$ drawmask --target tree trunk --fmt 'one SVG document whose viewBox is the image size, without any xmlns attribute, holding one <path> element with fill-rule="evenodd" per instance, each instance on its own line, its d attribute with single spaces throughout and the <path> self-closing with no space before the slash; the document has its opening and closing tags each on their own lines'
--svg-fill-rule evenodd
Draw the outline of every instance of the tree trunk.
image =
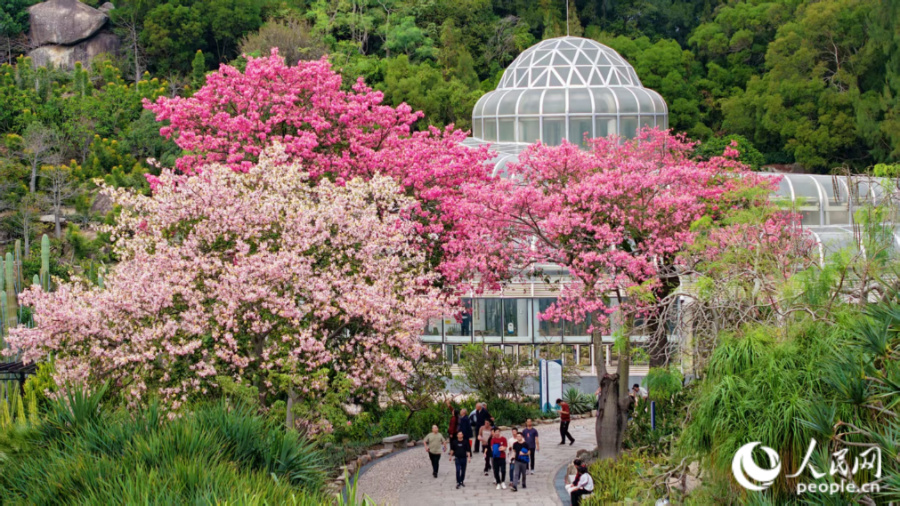
<svg viewBox="0 0 900 506">
<path fill-rule="evenodd" d="M 630 366 L 630 338 L 626 339 L 626 349 L 619 357 L 616 374 L 607 374 L 605 364 L 605 356 L 601 355 L 603 376 L 599 379 L 602 389 L 599 401 L 599 410 L 595 425 L 595 432 L 599 456 L 600 459 L 615 458 L 621 453 L 625 432 L 627 428 L 628 408 L 629 401 L 628 390 L 628 385 Z"/>
<path fill-rule="evenodd" d="M 33 158 L 29 189 L 32 194 L 36 192 L 36 180 L 37 176 L 38 162 L 37 156 L 36 154 L 34 160 Z"/>
<path fill-rule="evenodd" d="M 61 239 L 61 229 L 60 216 L 61 212 L 59 203 L 54 206 L 55 235 L 57 239 Z"/>
<path fill-rule="evenodd" d="M 651 368 L 658 367 L 667 367 L 669 360 L 669 345 L 666 327 L 666 323 L 663 319 L 664 313 L 662 306 L 658 305 L 656 309 L 656 314 L 649 317 L 647 323 L 649 364 Z M 661 286 L 657 291 L 657 301 L 663 301 L 676 290 L 679 285 L 680 281 L 679 277 L 674 273 L 674 267 L 667 266 L 661 271 L 666 272 L 671 272 L 674 274 L 664 275 L 660 277 Z"/>
<path fill-rule="evenodd" d="M 286 411 L 286 427 L 288 430 L 292 430 L 295 428 L 294 417 L 292 410 L 295 403 L 296 393 L 293 387 L 289 387 L 288 393 L 288 397 Z"/>
</svg>

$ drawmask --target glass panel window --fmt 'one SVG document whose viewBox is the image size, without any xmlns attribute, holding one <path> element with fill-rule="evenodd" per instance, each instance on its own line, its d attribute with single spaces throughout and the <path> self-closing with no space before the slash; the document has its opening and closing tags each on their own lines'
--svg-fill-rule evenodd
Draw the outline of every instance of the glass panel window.
<svg viewBox="0 0 900 506">
<path fill-rule="evenodd" d="M 632 92 L 625 88 L 609 88 L 615 92 L 618 102 L 618 110 L 620 114 L 638 114 L 640 111 L 637 100 Z M 486 108 L 486 113 L 489 111 Z"/>
<path fill-rule="evenodd" d="M 634 116 L 621 116 L 620 121 L 621 135 L 626 138 L 630 139 L 635 137 L 638 129 L 638 117 Z"/>
<path fill-rule="evenodd" d="M 499 141 L 504 142 L 515 142 L 515 124 L 514 119 L 499 119 Z"/>
<path fill-rule="evenodd" d="M 579 345 L 579 349 L 578 366 L 584 368 L 591 367 L 591 361 L 592 345 Z"/>
<path fill-rule="evenodd" d="M 518 130 L 519 142 L 529 143 L 533 143 L 538 140 L 540 132 L 539 119 L 520 119 L 518 123 Z"/>
<path fill-rule="evenodd" d="M 502 299 L 503 305 L 503 314 L 504 336 L 513 338 L 517 337 L 526 338 L 530 336 L 529 327 L 529 315 L 530 317 L 529 305 L 530 299 Z"/>
<path fill-rule="evenodd" d="M 649 92 L 642 88 L 638 88 L 633 91 L 637 98 L 641 114 L 654 113 L 656 112 L 655 104 L 654 104 Z"/>
<path fill-rule="evenodd" d="M 618 111 L 617 102 L 609 88 L 592 88 L 591 91 L 594 97 L 594 104 L 595 112 L 600 114 L 607 113 L 616 114 Z"/>
<path fill-rule="evenodd" d="M 483 113 L 484 116 L 495 116 L 497 113 L 497 108 L 499 104 L 500 100 L 505 93 L 496 91 L 488 94 L 488 98 L 485 102 Z"/>
<path fill-rule="evenodd" d="M 515 115 L 517 102 L 521 91 L 517 90 L 505 94 L 501 99 L 498 111 L 498 115 Z"/>
<path fill-rule="evenodd" d="M 807 226 L 820 225 L 821 223 L 820 215 L 818 210 L 813 211 L 800 211 L 802 219 L 802 225 Z"/>
<path fill-rule="evenodd" d="M 483 131 L 482 126 L 482 122 L 481 118 L 473 118 L 473 137 L 480 139 L 482 139 Z"/>
<path fill-rule="evenodd" d="M 616 122 L 616 118 L 607 116 L 599 116 L 595 118 L 597 130 L 595 136 L 598 137 L 606 137 L 610 135 L 614 135 L 617 133 Z"/>
<path fill-rule="evenodd" d="M 442 336 L 442 318 L 433 318 L 428 320 L 425 326 L 423 333 L 424 336 L 435 336 L 439 337 Z"/>
<path fill-rule="evenodd" d="M 556 302 L 557 298 L 540 298 L 536 300 L 536 317 L 538 320 L 538 336 L 543 338 L 558 337 L 562 336 L 562 326 L 560 322 L 555 322 L 541 319 L 538 315 L 542 314 Z"/>
<path fill-rule="evenodd" d="M 484 140 L 493 141 L 497 141 L 497 124 L 496 119 L 491 118 L 484 120 Z"/>
<path fill-rule="evenodd" d="M 644 115 L 640 117 L 640 128 L 642 129 L 646 127 L 651 127 L 651 128 L 655 126 L 655 118 L 652 116 L 648 116 Z"/>
<path fill-rule="evenodd" d="M 592 117 L 571 117 L 569 121 L 569 142 L 584 147 L 586 146 L 585 138 L 585 134 L 587 134 L 587 138 L 593 138 L 592 125 Z"/>
<path fill-rule="evenodd" d="M 535 346 L 531 345 L 519 345 L 519 355 L 518 359 L 520 367 L 531 367 L 535 365 Z"/>
<path fill-rule="evenodd" d="M 471 336 L 472 322 L 472 299 L 464 297 L 461 301 L 463 308 L 461 314 L 455 317 L 449 316 L 444 317 L 443 324 L 445 335 L 450 336 Z"/>
<path fill-rule="evenodd" d="M 588 336 L 588 328 L 590 325 L 588 316 L 580 321 L 562 321 L 564 336 Z"/>
<path fill-rule="evenodd" d="M 487 95 L 483 95 L 478 101 L 475 106 L 473 110 L 473 117 L 479 117 L 483 115 L 483 107 L 488 97 Z"/>
<path fill-rule="evenodd" d="M 549 90 L 544 94 L 543 101 L 543 114 L 551 114 L 566 113 L 566 90 Z"/>
<path fill-rule="evenodd" d="M 668 129 L 668 119 L 667 115 L 660 115 L 662 116 L 658 116 L 658 121 L 657 121 L 659 128 L 664 129 Z"/>
<path fill-rule="evenodd" d="M 587 89 L 580 88 L 582 89 L 575 88 L 569 90 L 569 106 L 568 111 L 570 114 L 577 113 L 585 113 L 589 114 L 594 112 L 590 95 Z"/>
<path fill-rule="evenodd" d="M 518 110 L 518 114 L 539 114 L 540 110 L 542 90 L 529 90 L 524 93 L 519 102 Z"/>
<path fill-rule="evenodd" d="M 474 303 L 473 314 L 474 335 L 477 337 L 494 336 L 498 337 L 503 335 L 502 322 L 502 299 L 476 299 Z"/>
<path fill-rule="evenodd" d="M 543 118 L 543 134 L 541 138 L 544 144 L 552 146 L 560 145 L 565 137 L 565 121 L 561 118 Z"/>
</svg>

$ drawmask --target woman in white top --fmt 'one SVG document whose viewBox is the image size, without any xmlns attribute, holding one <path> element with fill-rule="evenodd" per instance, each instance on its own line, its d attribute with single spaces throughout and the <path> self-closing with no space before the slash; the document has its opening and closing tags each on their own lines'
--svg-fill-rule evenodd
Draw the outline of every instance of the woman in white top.
<svg viewBox="0 0 900 506">
<path fill-rule="evenodd" d="M 577 469 L 577 473 L 576 478 L 573 484 L 574 488 L 571 489 L 570 496 L 572 506 L 579 506 L 582 497 L 589 494 L 593 491 L 594 485 L 592 478 L 589 473 L 586 466 L 579 466 Z"/>
</svg>

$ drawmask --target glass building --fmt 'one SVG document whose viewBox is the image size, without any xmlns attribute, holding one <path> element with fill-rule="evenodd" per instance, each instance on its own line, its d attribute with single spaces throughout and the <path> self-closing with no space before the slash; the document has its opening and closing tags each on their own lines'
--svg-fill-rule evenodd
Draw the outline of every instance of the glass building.
<svg viewBox="0 0 900 506">
<path fill-rule="evenodd" d="M 530 144 L 539 140 L 547 145 L 558 145 L 565 139 L 574 144 L 581 144 L 585 139 L 617 134 L 631 138 L 643 126 L 668 128 L 667 105 L 659 93 L 643 87 L 633 68 L 616 51 L 593 40 L 575 37 L 560 37 L 542 41 L 521 53 L 505 71 L 496 90 L 487 93 L 476 103 L 473 113 L 473 138 L 484 142 Z"/>
<path fill-rule="evenodd" d="M 506 165 L 515 162 L 526 147 L 538 141 L 550 145 L 560 145 L 564 139 L 583 146 L 584 139 L 617 134 L 629 139 L 644 126 L 668 128 L 667 104 L 657 92 L 643 87 L 633 67 L 612 49 L 589 39 L 568 36 L 545 40 L 521 53 L 505 71 L 496 90 L 486 93 L 474 107 L 472 136 L 463 143 L 473 147 L 488 144 L 496 155 L 492 161 L 495 174 L 504 174 Z M 557 299 L 558 283 L 566 283 L 566 271 L 556 266 L 550 284 L 544 279 L 527 279 L 508 283 L 500 293 L 464 299 L 468 311 L 460 317 L 448 316 L 428 323 L 421 340 L 437 347 L 452 364 L 458 360 L 461 344 L 486 342 L 518 357 L 521 364 L 526 366 L 541 358 L 561 359 L 588 368 L 594 364 L 586 322 L 552 322 L 540 320 L 539 315 Z M 859 207 L 880 201 L 884 192 L 877 182 L 849 181 L 847 177 L 802 174 L 770 175 L 783 178 L 772 198 L 788 202 L 802 217 L 802 225 L 812 233 L 818 243 L 820 262 L 824 263 L 830 253 L 855 244 L 854 213 Z M 612 336 L 603 336 L 604 343 L 613 344 Z M 644 336 L 632 336 L 639 346 Z M 894 234 L 896 247 L 900 247 L 900 236 Z"/>
</svg>

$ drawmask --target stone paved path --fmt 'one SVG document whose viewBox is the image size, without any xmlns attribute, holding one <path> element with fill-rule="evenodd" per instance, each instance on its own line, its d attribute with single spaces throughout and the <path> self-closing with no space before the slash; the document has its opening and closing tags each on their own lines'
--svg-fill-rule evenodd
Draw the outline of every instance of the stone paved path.
<svg viewBox="0 0 900 506">
<path fill-rule="evenodd" d="M 483 458 L 473 457 L 467 468 L 465 488 L 455 489 L 455 465 L 443 454 L 437 479 L 431 476 L 431 466 L 424 447 L 420 446 L 376 462 L 358 479 L 358 498 L 368 496 L 380 505 L 400 506 L 443 505 L 476 506 L 523 505 L 549 506 L 561 504 L 554 485 L 554 479 L 559 468 L 573 460 L 577 451 L 581 449 L 593 449 L 595 445 L 593 417 L 571 422 L 570 432 L 576 440 L 574 445 L 559 445 L 558 424 L 536 425 L 541 439 L 541 449 L 537 454 L 535 474 L 527 477 L 528 488 L 513 492 L 509 489 L 496 490 L 492 474 L 487 477 L 483 475 Z M 509 439 L 508 431 L 502 434 Z"/>
</svg>

